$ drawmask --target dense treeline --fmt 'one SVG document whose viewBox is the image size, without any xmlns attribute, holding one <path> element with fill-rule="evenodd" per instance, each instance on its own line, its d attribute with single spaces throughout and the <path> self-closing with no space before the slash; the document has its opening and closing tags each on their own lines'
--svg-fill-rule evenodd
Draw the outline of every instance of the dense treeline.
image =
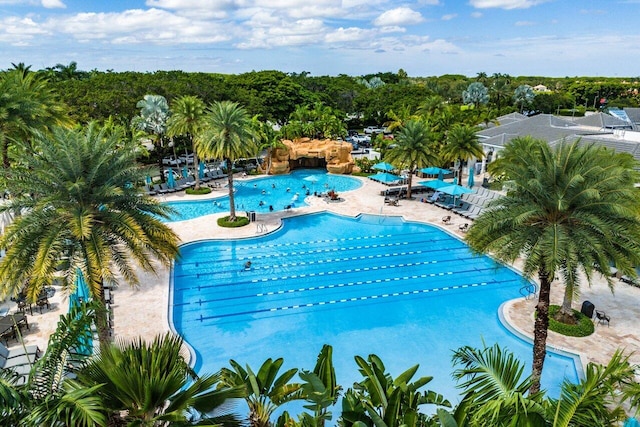
<svg viewBox="0 0 640 427">
<path fill-rule="evenodd" d="M 307 73 L 286 73 L 278 71 L 254 71 L 237 75 L 210 73 L 189 73 L 180 71 L 134 72 L 81 72 L 72 62 L 69 66 L 37 71 L 48 77 L 64 102 L 71 107 L 71 117 L 82 124 L 91 120 L 104 120 L 111 116 L 124 123 L 130 121 L 138 112 L 135 105 L 146 94 L 157 94 L 165 97 L 169 102 L 185 95 L 196 96 L 208 103 L 220 100 L 229 100 L 243 105 L 251 115 L 259 115 L 261 119 L 284 124 L 298 105 L 313 105 L 318 102 L 355 118 L 350 127 L 373 124 L 378 125 L 389 120 L 388 112 L 407 108 L 412 111 L 418 110 L 429 96 L 438 96 L 449 104 L 463 104 L 463 93 L 471 83 L 479 82 L 486 88 L 489 99 L 484 106 L 494 117 L 520 109 L 513 97 L 515 90 L 522 85 L 534 86 L 545 85 L 549 91 L 537 91 L 527 113 L 557 113 L 564 109 L 595 110 L 607 107 L 636 107 L 640 105 L 640 78 L 549 77 L 531 76 L 516 77 L 497 73 L 490 76 L 482 72 L 473 77 L 457 75 L 411 78 L 402 70 L 358 77 L 344 75 L 332 76 L 312 76 Z"/>
</svg>

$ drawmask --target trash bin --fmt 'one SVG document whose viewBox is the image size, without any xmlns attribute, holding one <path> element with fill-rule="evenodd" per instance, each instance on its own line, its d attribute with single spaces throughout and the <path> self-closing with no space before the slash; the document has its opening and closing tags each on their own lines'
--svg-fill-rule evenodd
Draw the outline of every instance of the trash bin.
<svg viewBox="0 0 640 427">
<path fill-rule="evenodd" d="M 250 222 L 255 222 L 256 220 L 256 212 L 254 211 L 249 211 L 248 214 L 249 214 L 249 218 Z"/>
<path fill-rule="evenodd" d="M 595 308 L 594 304 L 589 301 L 584 301 L 581 307 L 581 313 L 591 319 L 593 316 Z"/>
</svg>

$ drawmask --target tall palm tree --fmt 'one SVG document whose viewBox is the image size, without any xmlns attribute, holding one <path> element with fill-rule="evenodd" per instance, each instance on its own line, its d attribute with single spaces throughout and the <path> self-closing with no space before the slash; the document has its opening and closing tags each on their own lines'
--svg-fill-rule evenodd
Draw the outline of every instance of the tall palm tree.
<svg viewBox="0 0 640 427">
<path fill-rule="evenodd" d="M 397 129 L 401 129 L 410 120 L 414 119 L 418 119 L 418 115 L 414 114 L 411 107 L 407 105 L 403 105 L 398 111 L 390 110 L 387 114 L 387 116 L 390 120 L 384 123 L 384 127 L 385 125 L 389 131 L 393 131 Z"/>
<path fill-rule="evenodd" d="M 99 355 L 94 356 L 85 367 L 78 372 L 78 384 L 88 388 L 100 385 L 93 394 L 99 397 L 105 412 L 112 419 L 122 418 L 131 425 L 149 426 L 194 425 L 205 423 L 211 425 L 240 426 L 240 420 L 233 414 L 215 414 L 215 410 L 224 409 L 227 399 L 243 397 L 242 388 L 218 387 L 220 374 L 198 376 L 181 355 L 182 339 L 169 333 L 163 336 L 157 336 L 150 342 L 146 342 L 139 338 L 132 342 L 122 342 L 102 348 Z"/>
<path fill-rule="evenodd" d="M 226 161 L 227 169 L 230 210 L 229 221 L 232 222 L 236 220 L 233 181 L 233 162 L 240 158 L 252 156 L 257 150 L 250 126 L 250 118 L 246 110 L 238 104 L 230 101 L 215 102 L 210 106 L 205 120 L 206 126 L 201 138 L 196 139 L 197 151 L 203 156 L 210 158 L 218 158 Z"/>
<path fill-rule="evenodd" d="M 47 80 L 37 73 L 27 72 L 19 68 L 0 73 L 0 149 L 3 167 L 8 171 L 13 161 L 22 157 L 24 152 L 33 152 L 32 140 L 35 132 L 46 132 L 56 125 L 70 125 L 66 107 L 60 102 Z M 12 155 L 11 147 L 15 150 Z"/>
<path fill-rule="evenodd" d="M 563 143 L 553 150 L 545 141 L 536 140 L 528 145 L 529 151 L 511 152 L 509 162 L 503 162 L 503 173 L 514 183 L 507 195 L 495 201 L 477 218 L 467 234 L 466 239 L 472 249 L 480 253 L 490 253 L 501 261 L 510 263 L 521 257 L 525 277 L 530 278 L 537 274 L 540 284 L 534 330 L 534 335 L 531 394 L 538 391 L 545 358 L 551 285 L 554 277 L 559 274 L 565 284 L 578 285 L 581 271 L 589 284 L 596 272 L 604 275 L 611 287 L 613 283 L 609 275 L 611 261 L 622 274 L 637 277 L 633 266 L 640 265 L 640 203 L 634 185 L 638 180 L 638 173 L 634 171 L 635 162 L 630 155 L 615 153 L 605 148 L 575 143 Z"/>
<path fill-rule="evenodd" d="M 199 157 L 195 145 L 195 141 L 204 127 L 205 110 L 206 106 L 202 100 L 195 96 L 183 96 L 175 101 L 172 106 L 172 113 L 167 122 L 167 136 L 186 135 L 192 146 L 194 154 L 194 163 L 195 189 L 200 189 L 199 166 Z"/>
<path fill-rule="evenodd" d="M 484 157 L 484 151 L 478 140 L 475 128 L 467 125 L 456 124 L 448 131 L 445 144 L 441 152 L 442 157 L 448 161 L 456 161 L 459 163 L 458 176 L 459 184 L 462 184 L 462 171 L 463 163 L 475 158 L 479 159 Z"/>
<path fill-rule="evenodd" d="M 409 170 L 408 181 L 408 190 L 407 197 L 411 199 L 411 186 L 413 176 L 417 168 L 425 167 L 437 161 L 437 157 L 433 145 L 432 136 L 429 127 L 424 121 L 418 120 L 409 120 L 401 130 L 394 141 L 395 146 L 387 151 L 385 155 L 385 160 L 393 164 Z"/>
<path fill-rule="evenodd" d="M 0 260 L 0 298 L 18 294 L 25 284 L 28 301 L 35 301 L 45 285 L 50 284 L 56 269 L 63 266 L 68 285 L 79 267 L 87 281 L 93 298 L 104 304 L 104 283 L 118 283 L 117 277 L 134 286 L 138 284 L 135 263 L 148 271 L 156 272 L 157 262 L 167 267 L 178 254 L 178 236 L 160 220 L 167 217 L 171 210 L 150 197 L 141 194 L 131 183 L 144 181 L 146 171 L 137 166 L 135 160 L 135 148 L 114 131 L 106 132 L 93 123 L 85 129 L 70 130 L 57 127 L 50 136 L 42 135 L 39 140 L 40 152 L 26 159 L 27 167 L 14 169 L 9 183 L 16 196 L 0 208 L 0 212 L 8 210 L 21 213 L 0 238 L 0 247 L 6 248 L 6 256 Z M 98 329 L 101 342 L 107 342 L 109 337 L 105 311 L 98 318 Z"/>
<path fill-rule="evenodd" d="M 140 115 L 133 118 L 132 125 L 135 129 L 141 130 L 152 136 L 152 141 L 154 145 L 154 151 L 159 170 L 163 170 L 162 159 L 164 155 L 164 138 L 167 128 L 167 124 L 170 114 L 169 106 L 166 98 L 160 95 L 154 95 L 146 94 L 143 99 L 137 102 L 136 107 L 140 109 Z M 161 178 L 165 175 L 161 174 Z"/>
</svg>

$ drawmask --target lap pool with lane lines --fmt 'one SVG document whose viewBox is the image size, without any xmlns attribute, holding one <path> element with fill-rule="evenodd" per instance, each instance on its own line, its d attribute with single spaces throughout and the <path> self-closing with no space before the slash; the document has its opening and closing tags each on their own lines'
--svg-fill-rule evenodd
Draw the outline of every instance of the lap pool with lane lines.
<svg viewBox="0 0 640 427">
<path fill-rule="evenodd" d="M 381 357 L 390 373 L 396 375 L 419 362 L 421 374 L 435 377 L 428 387 L 457 402 L 458 394 L 452 377 L 451 352 L 464 345 L 479 347 L 497 342 L 517 354 L 529 369 L 532 346 L 509 332 L 498 321 L 498 308 L 503 302 L 520 296 L 519 291 L 527 282 L 515 272 L 484 256 L 474 256 L 463 242 L 434 226 L 402 220 L 396 217 L 361 215 L 354 219 L 327 213 L 318 213 L 284 219 L 282 228 L 268 235 L 232 241 L 212 240 L 187 244 L 181 248 L 182 258 L 175 263 L 172 279 L 171 319 L 176 332 L 180 333 L 194 350 L 197 358 L 195 369 L 202 373 L 215 373 L 232 359 L 256 369 L 267 358 L 285 357 L 285 368 L 312 369 L 323 344 L 332 344 L 338 381 L 346 389 L 361 378 L 353 357 L 374 353 Z M 542 385 L 557 396 L 562 379 L 579 380 L 573 357 L 548 352 Z M 243 267 L 249 259 L 252 264 L 248 271 Z"/>
</svg>

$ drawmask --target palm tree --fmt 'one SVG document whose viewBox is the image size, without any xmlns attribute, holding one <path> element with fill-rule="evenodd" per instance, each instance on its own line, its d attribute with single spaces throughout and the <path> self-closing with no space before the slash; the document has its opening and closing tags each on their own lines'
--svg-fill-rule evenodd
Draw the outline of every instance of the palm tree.
<svg viewBox="0 0 640 427">
<path fill-rule="evenodd" d="M 81 387 L 73 379 L 90 356 L 78 348 L 91 334 L 91 325 L 95 319 L 95 313 L 99 305 L 94 302 L 81 304 L 71 308 L 68 314 L 60 316 L 56 330 L 49 338 L 46 353 L 31 367 L 28 379 L 25 383 L 21 377 L 13 374 L 8 370 L 0 371 L 0 414 L 4 425 L 22 425 L 26 426 L 59 425 L 91 426 L 105 425 L 106 419 L 102 410 L 102 403 L 95 394 L 96 387 Z"/>
<path fill-rule="evenodd" d="M 112 344 L 102 348 L 99 355 L 93 357 L 86 366 L 78 372 L 78 383 L 85 388 L 100 386 L 94 393 L 100 400 L 107 415 L 113 420 L 124 414 L 123 419 L 131 425 L 152 426 L 185 425 L 197 425 L 206 421 L 206 425 L 240 426 L 240 422 L 234 414 L 214 414 L 215 410 L 223 408 L 227 399 L 242 397 L 242 389 L 230 387 L 217 387 L 220 380 L 220 374 L 198 376 L 181 355 L 182 339 L 169 333 L 163 336 L 156 336 L 150 344 L 139 338 L 133 342 Z"/>
<path fill-rule="evenodd" d="M 221 383 L 226 386 L 232 388 L 240 387 L 244 391 L 243 395 L 249 407 L 249 422 L 251 427 L 269 427 L 272 414 L 281 405 L 287 402 L 303 398 L 302 385 L 298 383 L 289 383 L 298 371 L 295 367 L 279 375 L 277 375 L 284 361 L 281 357 L 275 360 L 268 358 L 261 366 L 256 375 L 248 365 L 246 369 L 234 360 L 229 361 L 233 369 L 225 368 L 221 369 Z"/>
<path fill-rule="evenodd" d="M 520 85 L 515 89 L 513 97 L 514 103 L 519 106 L 520 113 L 523 113 L 525 106 L 529 106 L 533 101 L 535 97 L 535 93 L 532 88 L 528 85 Z"/>
<path fill-rule="evenodd" d="M 393 131 L 397 129 L 401 129 L 409 120 L 418 119 L 418 116 L 412 112 L 411 106 L 403 105 L 396 113 L 394 110 L 390 110 L 387 114 L 387 116 L 390 120 L 384 123 L 384 125 L 389 131 Z"/>
<path fill-rule="evenodd" d="M 222 101 L 213 103 L 209 108 L 206 120 L 206 126 L 201 138 L 196 139 L 197 150 L 203 157 L 214 158 L 220 158 L 226 162 L 227 168 L 230 210 L 229 221 L 232 222 L 236 220 L 233 181 L 233 162 L 240 158 L 252 156 L 257 150 L 254 138 L 250 129 L 250 118 L 245 109 L 236 103 L 228 101 Z"/>
<path fill-rule="evenodd" d="M 46 80 L 37 73 L 27 72 L 20 67 L 0 74 L 0 127 L 0 150 L 5 173 L 10 168 L 12 161 L 11 157 L 18 159 L 26 153 L 33 151 L 32 138 L 35 132 L 46 132 L 56 125 L 70 125 L 67 110 L 57 99 L 56 95 Z M 12 157 L 10 147 L 16 149 Z"/>
<path fill-rule="evenodd" d="M 481 145 L 478 141 L 478 137 L 475 128 L 466 125 L 456 124 L 447 132 L 446 142 L 441 152 L 442 157 L 448 161 L 456 161 L 459 163 L 458 176 L 459 184 L 462 184 L 462 171 L 463 163 L 475 158 L 479 159 L 484 157 L 484 151 Z"/>
<path fill-rule="evenodd" d="M 536 140 L 528 145 L 529 151 L 510 152 L 510 162 L 503 162 L 503 172 L 512 182 L 512 189 L 503 197 L 493 202 L 476 220 L 465 237 L 472 250 L 481 253 L 490 253 L 501 261 L 511 263 L 522 257 L 524 276 L 530 278 L 537 273 L 540 286 L 535 318 L 531 393 L 538 392 L 545 357 L 551 284 L 554 277 L 559 275 L 567 285 L 575 287 L 580 280 L 579 271 L 590 284 L 595 273 L 603 274 L 611 287 L 613 283 L 609 275 L 611 261 L 622 274 L 637 277 L 633 266 L 640 265 L 640 204 L 633 184 L 638 181 L 638 174 L 634 171 L 635 161 L 627 154 L 617 154 L 601 146 L 562 143 L 554 150 L 544 141 Z"/>
<path fill-rule="evenodd" d="M 198 136 L 204 127 L 205 107 L 204 102 L 195 96 L 183 96 L 175 101 L 173 105 L 171 117 L 167 120 L 167 133 L 170 137 L 178 135 L 186 135 L 192 146 L 194 154 L 194 163 L 195 189 L 200 189 L 199 168 L 199 158 L 195 145 L 195 140 Z"/>
<path fill-rule="evenodd" d="M 267 162 L 265 169 L 267 175 L 271 174 L 271 169 L 273 156 L 277 149 L 286 148 L 286 146 L 282 142 L 280 133 L 273 129 L 273 126 L 269 123 L 260 121 L 258 116 L 254 116 L 251 121 L 252 130 L 260 151 L 266 150 L 266 156 Z"/>
<path fill-rule="evenodd" d="M 461 366 L 454 371 L 453 376 L 458 382 L 458 388 L 463 389 L 463 399 L 454 415 L 459 425 L 463 425 L 461 420 L 468 420 L 470 425 L 506 425 L 513 421 L 512 425 L 544 425 L 545 415 L 545 409 L 543 405 L 543 392 L 527 395 L 532 382 L 531 376 L 523 377 L 524 365 L 510 352 L 503 349 L 496 343 L 494 346 L 477 349 L 467 346 L 461 348 L 455 351 L 452 359 L 455 366 Z"/>
<path fill-rule="evenodd" d="M 160 172 L 163 170 L 162 159 L 164 155 L 164 136 L 166 133 L 166 128 L 170 113 L 169 106 L 165 97 L 158 95 L 154 95 L 146 94 L 143 99 L 137 102 L 136 107 L 140 109 L 140 115 L 135 117 L 132 121 L 132 126 L 136 129 L 141 130 L 152 136 L 152 140 L 155 148 L 156 158 Z M 161 179 L 164 175 L 161 172 Z"/>
<path fill-rule="evenodd" d="M 500 113 L 501 108 L 503 99 L 508 99 L 511 92 L 509 81 L 508 79 L 502 77 L 498 77 L 493 83 L 490 89 L 490 91 L 493 96 L 495 100 L 498 113 Z"/>
<path fill-rule="evenodd" d="M 628 357 L 617 351 L 606 366 L 590 363 L 586 367 L 586 375 L 577 385 L 563 380 L 559 399 L 547 398 L 543 392 L 526 395 L 532 381 L 531 375 L 523 378 L 524 365 L 510 352 L 497 345 L 480 349 L 463 347 L 455 351 L 453 358 L 454 364 L 460 366 L 454 372 L 453 377 L 459 381 L 458 388 L 463 390 L 463 399 L 453 414 L 438 413 L 440 420 L 448 419 L 451 426 L 475 425 L 489 425 L 493 426 L 508 425 L 549 426 L 557 427 L 611 425 L 625 414 L 620 405 L 630 396 L 620 396 L 620 390 L 628 390 L 628 384 L 633 382 L 634 371 Z"/>
<path fill-rule="evenodd" d="M 137 166 L 135 160 L 135 148 L 115 131 L 106 132 L 92 122 L 85 130 L 56 128 L 51 136 L 42 135 L 38 140 L 41 152 L 26 159 L 27 167 L 15 169 L 8 181 L 15 195 L 0 211 L 21 212 L 0 238 L 0 247 L 6 248 L 6 256 L 0 260 L 0 298 L 18 294 L 26 284 L 27 300 L 35 301 L 45 285 L 51 284 L 55 270 L 63 265 L 66 281 L 70 282 L 79 267 L 87 281 L 93 298 L 99 300 L 104 308 L 103 284 L 117 282 L 117 275 L 135 287 L 138 283 L 134 262 L 147 271 L 156 272 L 156 261 L 167 267 L 178 254 L 178 236 L 160 220 L 167 217 L 171 210 L 150 197 L 142 195 L 131 183 L 144 181 L 146 171 Z M 101 342 L 107 342 L 109 336 L 105 312 L 101 312 L 97 325 Z"/>
<path fill-rule="evenodd" d="M 425 167 L 437 161 L 437 157 L 432 144 L 432 137 L 429 128 L 425 122 L 420 120 L 409 120 L 401 130 L 394 141 L 395 146 L 387 151 L 385 155 L 385 160 L 393 164 L 400 166 L 409 170 L 408 179 L 408 189 L 407 197 L 411 199 L 411 186 L 413 176 L 417 168 Z"/>
</svg>

